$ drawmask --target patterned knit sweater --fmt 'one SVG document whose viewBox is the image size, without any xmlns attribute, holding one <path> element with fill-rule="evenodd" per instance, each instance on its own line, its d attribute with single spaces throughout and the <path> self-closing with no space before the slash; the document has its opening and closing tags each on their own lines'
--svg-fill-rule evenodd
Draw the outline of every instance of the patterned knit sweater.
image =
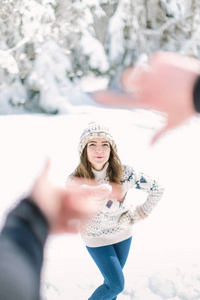
<svg viewBox="0 0 200 300">
<path fill-rule="evenodd" d="M 122 165 L 122 187 L 124 200 L 120 202 L 116 199 L 110 196 L 104 196 L 95 197 L 94 201 L 98 201 L 98 211 L 91 215 L 90 220 L 81 225 L 81 236 L 86 246 L 93 247 L 98 247 L 117 243 L 127 239 L 132 236 L 132 226 L 127 226 L 125 229 L 118 225 L 119 217 L 125 212 L 132 209 L 132 203 L 126 199 L 126 193 L 132 188 L 140 189 L 147 193 L 147 200 L 140 206 L 147 216 L 157 204 L 161 198 L 164 190 L 162 186 L 143 173 L 137 172 L 131 167 L 126 165 Z M 106 173 L 108 162 L 101 171 L 92 170 L 95 176 L 95 181 L 99 184 L 109 184 L 109 180 Z M 72 177 L 67 180 L 69 184 L 71 180 L 74 181 Z"/>
</svg>

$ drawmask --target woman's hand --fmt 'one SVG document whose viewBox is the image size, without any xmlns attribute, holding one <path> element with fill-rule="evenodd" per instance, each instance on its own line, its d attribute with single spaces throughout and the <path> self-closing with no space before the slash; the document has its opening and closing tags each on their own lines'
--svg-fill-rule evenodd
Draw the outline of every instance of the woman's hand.
<svg viewBox="0 0 200 300">
<path fill-rule="evenodd" d="M 135 224 L 144 219 L 148 216 L 143 210 L 141 206 L 137 206 L 133 212 L 129 210 L 123 213 L 120 217 L 118 221 L 119 226 L 123 228 L 125 228 L 131 225 Z"/>
</svg>

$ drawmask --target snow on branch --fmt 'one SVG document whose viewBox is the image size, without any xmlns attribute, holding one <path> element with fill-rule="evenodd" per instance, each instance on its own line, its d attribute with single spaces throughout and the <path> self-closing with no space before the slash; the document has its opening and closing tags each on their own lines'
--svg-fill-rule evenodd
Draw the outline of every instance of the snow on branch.
<svg viewBox="0 0 200 300">
<path fill-rule="evenodd" d="M 28 36 L 25 37 L 14 46 L 14 47 L 7 50 L 8 53 L 12 53 L 13 52 L 24 45 L 25 44 L 30 41 L 30 37 L 26 37 Z"/>
<path fill-rule="evenodd" d="M 171 25 L 174 25 L 182 22 L 190 18 L 193 18 L 194 17 L 193 14 L 191 14 L 189 15 L 179 19 L 173 19 L 168 21 L 164 24 L 158 29 L 157 30 L 153 30 L 147 29 L 142 31 L 143 34 L 146 35 L 151 35 L 158 36 L 162 35 L 164 31 L 168 29 Z"/>
</svg>

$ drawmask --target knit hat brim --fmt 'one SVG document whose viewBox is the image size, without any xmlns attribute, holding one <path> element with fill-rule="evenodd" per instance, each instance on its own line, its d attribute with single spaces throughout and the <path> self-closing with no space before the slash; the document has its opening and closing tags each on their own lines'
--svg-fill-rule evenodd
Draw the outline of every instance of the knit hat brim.
<svg viewBox="0 0 200 300">
<path fill-rule="evenodd" d="M 83 132 L 81 136 L 78 148 L 79 154 L 80 155 L 81 155 L 83 150 L 89 141 L 94 138 L 104 138 L 109 141 L 110 144 L 115 151 L 117 151 L 117 146 L 109 129 L 106 127 L 100 124 L 95 123 L 97 122 L 93 122 L 89 124 L 89 125 Z"/>
</svg>

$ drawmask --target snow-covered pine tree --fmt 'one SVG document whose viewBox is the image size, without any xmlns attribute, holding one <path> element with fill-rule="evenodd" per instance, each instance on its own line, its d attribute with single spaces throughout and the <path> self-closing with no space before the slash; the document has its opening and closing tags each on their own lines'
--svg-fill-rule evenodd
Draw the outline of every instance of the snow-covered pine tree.
<svg viewBox="0 0 200 300">
<path fill-rule="evenodd" d="M 49 51 L 44 45 L 52 39 L 71 62 L 71 67 L 66 69 L 65 75 L 71 79 L 84 76 L 89 72 L 99 75 L 109 77 L 111 86 L 121 69 L 137 60 L 144 53 L 148 56 L 153 52 L 159 50 L 175 51 L 200 58 L 200 4 L 199 0 L 64 0 L 0 0 L 0 87 L 8 90 L 10 86 L 19 85 L 25 89 L 25 93 L 20 93 L 19 98 L 24 94 L 21 104 L 30 100 L 33 94 L 28 92 L 31 88 L 28 84 L 28 80 L 35 66 L 35 61 L 41 51 Z M 36 87 L 36 92 L 40 93 L 40 88 Z M 8 93 L 10 99 L 14 93 Z M 19 100 L 12 101 L 15 105 Z"/>
</svg>

